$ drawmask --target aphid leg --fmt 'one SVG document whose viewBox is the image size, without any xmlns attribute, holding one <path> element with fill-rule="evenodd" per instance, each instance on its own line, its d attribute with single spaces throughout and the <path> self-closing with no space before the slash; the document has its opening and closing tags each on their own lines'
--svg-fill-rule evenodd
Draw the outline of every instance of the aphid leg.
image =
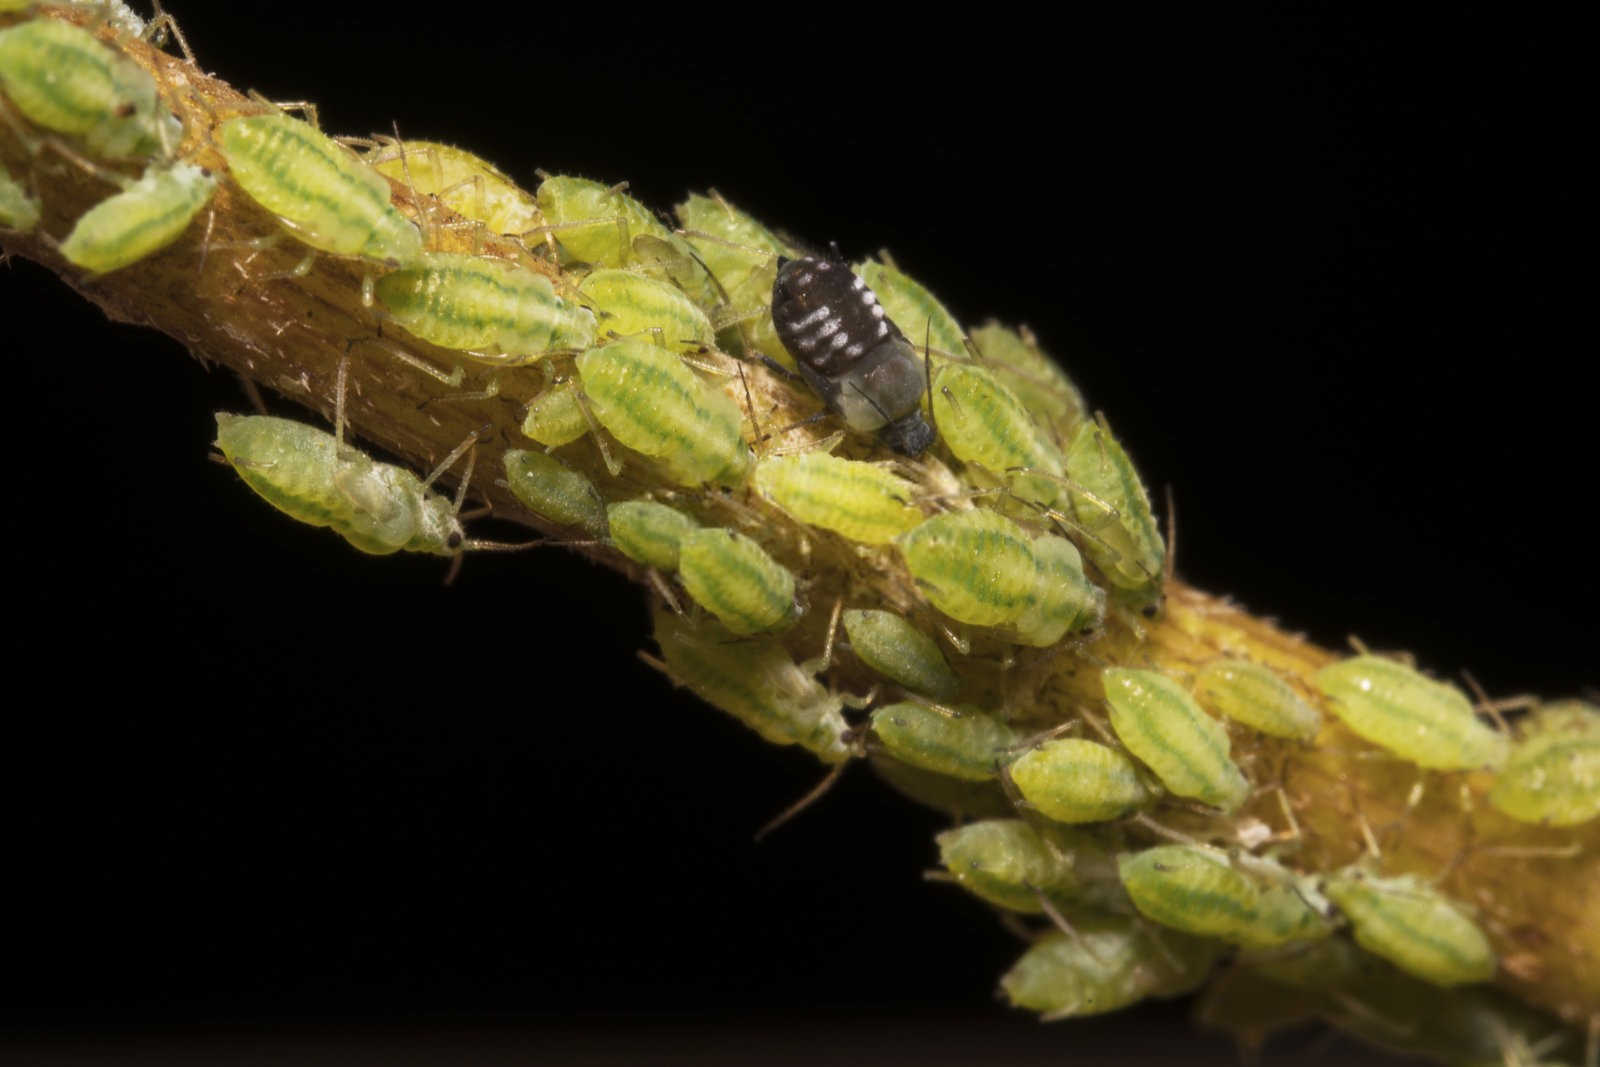
<svg viewBox="0 0 1600 1067">
<path fill-rule="evenodd" d="M 1510 737 L 1510 728 L 1502 712 L 1528 709 L 1538 706 L 1539 700 L 1536 696 L 1524 694 L 1493 701 L 1469 670 L 1462 669 L 1461 674 L 1478 701 L 1477 710 L 1486 714 L 1491 718 L 1502 735 Z"/>
<path fill-rule="evenodd" d="M 755 412 L 753 400 L 744 366 L 742 362 L 735 365 L 745 397 L 747 415 L 751 423 L 752 429 L 752 440 L 758 444 L 765 441 Z M 760 458 L 761 452 L 759 448 L 756 455 Z"/>
<path fill-rule="evenodd" d="M 420 205 L 426 202 L 418 193 L 410 171 L 408 155 L 399 131 L 397 120 L 392 120 L 392 128 L 406 185 L 414 202 Z M 418 223 L 424 247 L 431 247 L 433 243 L 429 221 L 426 217 L 428 213 L 424 210 L 418 213 Z M 365 278 L 363 284 L 363 306 L 370 306 L 368 294 L 371 286 Z"/>
<path fill-rule="evenodd" d="M 247 93 L 252 99 L 270 109 L 284 113 L 298 111 L 304 120 L 315 129 L 321 131 L 317 104 L 310 101 L 272 101 L 256 90 L 251 90 Z"/>
<path fill-rule="evenodd" d="M 465 495 L 466 487 L 475 463 L 475 447 L 484 431 L 482 428 L 469 432 L 467 437 L 452 450 L 429 474 L 422 482 L 422 487 L 426 490 L 447 470 L 452 466 L 464 455 L 468 455 L 468 460 L 455 502 L 454 513 L 458 514 Z"/>
<path fill-rule="evenodd" d="M 349 359 L 347 344 L 346 354 L 341 357 L 337 365 L 336 376 L 334 431 L 334 456 L 338 457 L 343 448 L 343 433 L 345 425 L 345 409 Z"/>
<path fill-rule="evenodd" d="M 600 453 L 603 463 L 614 478 L 620 476 L 622 469 L 622 463 L 614 458 L 606 443 L 599 423 L 589 406 L 586 398 L 580 388 L 573 394 L 580 412 L 589 428 L 591 437 Z"/>
<path fill-rule="evenodd" d="M 818 675 L 826 672 L 831 666 L 837 631 L 842 614 L 844 597 L 840 596 L 835 601 L 826 633 L 821 658 L 801 663 L 801 669 L 812 675 Z"/>
<path fill-rule="evenodd" d="M 259 389 L 254 381 L 241 374 L 239 380 L 248 401 L 256 412 L 263 415 L 269 413 Z"/>
<path fill-rule="evenodd" d="M 668 582 L 658 569 L 651 567 L 646 569 L 646 575 L 654 590 L 659 594 L 670 609 L 679 616 L 683 616 L 684 612 L 680 603 Z"/>
<path fill-rule="evenodd" d="M 1092 959 L 1103 967 L 1106 961 L 1095 952 L 1092 947 L 1062 914 L 1044 892 L 1031 884 L 1023 883 L 1025 887 L 1034 893 L 1042 911 L 1057 928 L 1075 943 Z"/>
<path fill-rule="evenodd" d="M 1163 825 L 1142 812 L 1138 812 L 1129 817 L 1125 822 L 1138 824 L 1157 836 L 1169 840 L 1182 844 L 1193 846 L 1200 846 L 1204 844 L 1198 839 Z"/>
<path fill-rule="evenodd" d="M 178 44 L 185 61 L 198 69 L 198 62 L 177 21 L 172 15 L 164 10 L 160 0 L 154 0 L 154 13 L 152 18 L 146 25 L 141 38 L 157 48 L 164 48 L 169 34 Z"/>
<path fill-rule="evenodd" d="M 458 366 L 447 373 L 413 355 L 399 346 L 380 338 L 362 337 L 352 339 L 347 345 L 347 349 L 357 343 L 368 343 L 380 348 L 390 356 L 452 389 L 459 388 L 465 377 L 465 368 Z"/>
<path fill-rule="evenodd" d="M 851 761 L 845 760 L 833 767 L 818 784 L 800 798 L 762 826 L 755 834 L 753 840 L 759 842 L 772 832 L 796 817 L 830 791 L 840 778 Z"/>
<path fill-rule="evenodd" d="M 63 141 L 53 136 L 43 140 L 43 146 L 48 148 L 85 172 L 111 185 L 124 189 L 133 184 L 134 179 L 117 171 L 103 167 L 79 153 Z"/>
</svg>

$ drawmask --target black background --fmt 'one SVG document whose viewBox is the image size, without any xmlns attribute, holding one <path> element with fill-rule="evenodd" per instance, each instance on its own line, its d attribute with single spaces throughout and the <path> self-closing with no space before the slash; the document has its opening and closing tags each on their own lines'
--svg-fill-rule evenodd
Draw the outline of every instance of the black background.
<svg viewBox="0 0 1600 1067">
<path fill-rule="evenodd" d="M 814 782 L 819 768 L 676 694 L 633 657 L 647 642 L 644 596 L 607 572 L 552 553 L 470 559 L 454 589 L 436 559 L 369 559 L 268 509 L 207 458 L 212 410 L 245 406 L 231 377 L 206 374 L 167 338 L 107 323 L 46 273 L 20 262 L 0 275 L 7 404 L 9 637 L 0 1016 L 14 1048 L 241 1048 L 287 1026 L 309 1048 L 540 1049 L 557 1059 L 848 1055 L 878 1062 L 1232 1054 L 1188 1030 L 1181 1005 L 1046 1030 L 991 1002 L 994 981 L 1018 949 L 977 904 L 921 880 L 937 823 L 857 773 L 807 816 L 756 847 L 750 833 Z M 1152 487 L 1177 490 L 1182 575 L 1336 646 L 1351 632 L 1449 676 L 1467 667 L 1492 691 L 1572 695 L 1595 683 L 1590 330 L 1578 328 L 1576 148 L 1581 134 L 1566 27 L 1460 11 L 1434 19 L 1197 15 L 1150 9 L 1045 23 L 994 10 L 881 16 L 783 3 L 715 14 L 484 2 L 405 13 L 380 3 L 232 2 L 227 9 L 173 2 L 204 67 L 277 99 L 315 98 L 326 130 L 456 140 L 533 187 L 535 167 L 617 181 L 657 208 L 711 186 L 767 221 L 857 258 L 884 246 L 965 321 L 1027 321 L 1114 425 Z"/>
</svg>

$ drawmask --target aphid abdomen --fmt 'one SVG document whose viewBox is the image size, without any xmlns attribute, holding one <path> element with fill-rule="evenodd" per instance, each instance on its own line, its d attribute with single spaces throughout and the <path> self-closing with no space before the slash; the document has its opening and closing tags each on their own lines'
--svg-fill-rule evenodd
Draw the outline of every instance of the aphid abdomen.
<svg viewBox="0 0 1600 1067">
<path fill-rule="evenodd" d="M 1071 915 L 1075 935 L 1054 931 L 1038 939 L 1001 979 L 1002 990 L 1013 1005 L 1040 1012 L 1046 1020 L 1102 1014 L 1125 1007 L 1149 996 L 1176 996 L 1193 990 L 1204 981 L 1221 952 L 1219 942 L 1156 929 L 1135 916 L 1088 913 Z"/>
<path fill-rule="evenodd" d="M 169 169 L 153 166 L 126 190 L 99 203 L 80 217 L 61 245 L 62 255 L 76 265 L 97 274 L 120 269 L 151 255 L 175 241 L 209 199 L 215 187 L 215 180 L 199 167 L 180 162 Z"/>
<path fill-rule="evenodd" d="M 1072 824 L 1107 821 L 1127 814 L 1146 804 L 1153 796 L 1131 759 L 1118 750 L 1096 742 L 1075 738 L 1062 738 L 1044 742 L 1012 762 L 1007 773 L 1025 800 L 1044 816 L 1058 822 Z"/>
<path fill-rule="evenodd" d="M 1062 829 L 1044 832 L 1022 819 L 1010 818 L 972 822 L 936 836 L 942 863 L 961 886 L 981 898 L 1009 910 L 1031 914 L 1043 912 L 1040 896 L 1077 895 L 1085 879 L 1079 876 L 1080 854 L 1089 873 L 1104 861 L 1104 853 L 1086 834 Z"/>
<path fill-rule="evenodd" d="M 960 681 L 933 640 L 902 617 L 883 610 L 848 610 L 842 613 L 842 622 L 854 654 L 874 670 L 911 691 L 943 701 L 953 699 L 959 689 Z"/>
<path fill-rule="evenodd" d="M 569 380 L 558 384 L 542 392 L 530 402 L 520 430 L 524 435 L 546 447 L 558 447 L 579 439 L 589 432 L 590 426 L 581 409 L 576 381 Z"/>
<path fill-rule="evenodd" d="M 1557 826 L 1575 826 L 1600 816 L 1600 709 L 1578 700 L 1544 705 L 1522 722 L 1523 740 L 1514 746 L 1488 797 L 1497 809 L 1520 821 Z"/>
<path fill-rule="evenodd" d="M 924 521 L 922 512 L 909 505 L 915 491 L 912 484 L 872 464 L 839 458 L 823 452 L 809 452 L 798 455 L 775 457 L 761 461 L 754 471 L 756 489 L 798 520 L 833 531 L 846 537 L 867 544 L 885 544 Z"/>
<path fill-rule="evenodd" d="M 406 141 L 383 145 L 368 155 L 367 162 L 382 174 L 400 183 L 410 182 L 418 193 L 435 196 L 447 207 L 466 218 L 479 222 L 495 234 L 521 234 L 538 227 L 541 217 L 533 198 L 490 162 L 457 147 L 429 141 Z"/>
<path fill-rule="evenodd" d="M 403 549 L 431 552 L 436 550 L 422 535 L 424 526 L 422 514 L 425 491 L 414 474 L 396 466 L 377 462 L 352 450 L 335 461 L 334 484 L 347 503 L 333 527 L 359 550 L 375 554 L 389 554 Z"/>
<path fill-rule="evenodd" d="M 966 364 L 947 363 L 935 373 L 932 410 L 941 435 L 953 454 L 964 462 L 975 463 L 1011 483 L 1016 494 L 1033 502 L 1050 503 L 1061 493 L 1062 458 L 1054 445 L 1041 435 L 1021 401 L 985 368 Z M 1015 467 L 1027 470 L 1008 475 Z M 1034 471 L 1047 477 L 1029 476 Z"/>
<path fill-rule="evenodd" d="M 1020 642 L 1035 647 L 1049 647 L 1068 634 L 1090 633 L 1101 625 L 1105 609 L 1105 592 L 1085 577 L 1080 556 L 1076 548 L 1064 538 L 1047 535 L 1035 539 L 1032 547 L 1038 569 L 1038 578 L 1032 602 L 1013 625 Z"/>
<path fill-rule="evenodd" d="M 795 583 L 792 572 L 771 558 L 756 542 L 735 531 L 723 528 L 700 528 L 685 534 L 680 540 L 678 569 L 684 586 L 697 603 L 713 613 L 732 633 L 747 635 L 780 629 L 791 625 L 797 614 L 794 596 Z"/>
<path fill-rule="evenodd" d="M 384 177 L 309 125 L 278 113 L 228 119 L 219 127 L 217 143 L 237 184 L 256 202 L 276 216 L 308 246 L 337 255 L 369 257 L 397 265 L 415 259 L 422 251 L 420 231 L 391 204 L 391 187 Z"/>
<path fill-rule="evenodd" d="M 808 257 L 781 262 L 773 289 L 772 316 L 778 337 L 794 358 L 802 375 L 832 409 L 855 431 L 877 432 L 886 445 L 908 455 L 918 455 L 932 443 L 935 434 L 923 418 L 919 406 L 928 383 L 921 359 L 887 315 L 870 288 L 842 262 Z"/>
<path fill-rule="evenodd" d="M 1330 708 L 1341 721 L 1359 736 L 1421 767 L 1440 770 L 1461 770 L 1501 766 L 1507 757 L 1508 740 L 1476 717 L 1470 702 L 1457 688 L 1437 682 L 1402 664 L 1379 656 L 1360 655 L 1332 664 L 1318 672 L 1313 682 L 1328 699 Z"/>
<path fill-rule="evenodd" d="M 626 270 L 608 269 L 592 272 L 577 287 L 588 305 L 596 313 L 598 330 L 622 337 L 640 335 L 675 351 L 693 351 L 713 341 L 713 331 L 708 318 L 691 299 L 675 287 Z"/>
<path fill-rule="evenodd" d="M 1159 597 L 1166 549 L 1151 510 L 1147 492 L 1129 456 L 1102 421 L 1085 422 L 1071 439 L 1063 458 L 1067 477 L 1076 488 L 1063 488 L 1061 494 L 1070 500 L 1070 509 L 1089 534 L 1082 543 L 1084 551 L 1113 585 L 1141 600 Z"/>
<path fill-rule="evenodd" d="M 934 516 L 897 539 L 910 572 L 932 604 L 949 617 L 972 625 L 999 626 L 1019 618 L 1033 602 L 1039 571 L 1028 536 L 1015 523 L 991 510 L 973 509 Z"/>
<path fill-rule="evenodd" d="M 602 538 L 609 533 L 605 505 L 594 486 L 583 474 L 570 468 L 554 457 L 544 453 L 509 448 L 504 457 L 508 485 L 515 496 L 535 514 L 560 525 L 575 526 L 591 537 Z"/>
<path fill-rule="evenodd" d="M 245 416 L 218 412 L 216 446 L 248 486 L 274 507 L 300 522 L 319 527 L 334 525 L 349 507 L 334 485 L 335 463 L 333 436 L 306 424 L 270 416 Z"/>
<path fill-rule="evenodd" d="M 1195 696 L 1207 707 L 1245 725 L 1269 735 L 1308 742 L 1314 738 L 1321 725 L 1321 714 L 1305 701 L 1284 681 L 1268 668 L 1244 660 L 1221 658 L 1207 664 L 1196 677 L 1193 688 Z"/>
<path fill-rule="evenodd" d="M 954 716 L 913 703 L 887 705 L 874 711 L 871 718 L 873 732 L 890 752 L 903 761 L 933 772 L 968 781 L 990 781 L 998 777 L 1004 751 L 1018 741 L 1015 732 L 1006 724 L 974 707 L 962 706 Z"/>
<path fill-rule="evenodd" d="M 712 481 L 735 485 L 743 481 L 753 459 L 741 433 L 742 415 L 737 405 L 725 392 L 701 380 L 674 354 L 645 340 L 622 340 L 584 352 L 576 361 L 583 389 L 595 416 L 623 445 L 645 455 L 660 458 L 678 483 L 694 488 Z"/>
<path fill-rule="evenodd" d="M 1152 769 L 1165 787 L 1176 795 L 1194 798 L 1229 812 L 1236 808 L 1249 796 L 1250 786 L 1230 757 L 1230 745 L 1225 727 L 1208 715 L 1177 683 L 1155 671 L 1109 667 L 1101 672 L 1113 730 L 1131 753 Z"/>
<path fill-rule="evenodd" d="M 1496 972 L 1496 957 L 1484 933 L 1446 897 L 1412 875 L 1381 879 L 1355 871 L 1335 875 L 1326 882 L 1325 893 L 1350 920 L 1357 942 L 1368 951 L 1385 958 L 1407 972 L 1443 987 L 1490 980 Z"/>
</svg>

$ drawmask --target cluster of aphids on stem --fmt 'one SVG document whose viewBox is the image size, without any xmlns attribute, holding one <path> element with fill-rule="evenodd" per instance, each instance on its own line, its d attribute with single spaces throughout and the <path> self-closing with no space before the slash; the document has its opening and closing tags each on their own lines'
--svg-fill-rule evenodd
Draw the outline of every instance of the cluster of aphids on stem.
<svg viewBox="0 0 1600 1067">
<path fill-rule="evenodd" d="M 1248 810 L 1271 789 L 1233 759 L 1232 740 L 1245 732 L 1286 747 L 1314 745 L 1329 727 L 1323 713 L 1391 757 L 1444 773 L 1496 772 L 1486 799 L 1512 820 L 1572 827 L 1600 816 L 1600 713 L 1583 704 L 1551 705 L 1523 719 L 1516 742 L 1484 723 L 1461 693 L 1393 660 L 1363 654 L 1333 665 L 1298 687 L 1264 664 L 1218 653 L 1181 671 L 1107 665 L 1155 660 L 1140 649 L 1141 617 L 1161 611 L 1168 558 L 1143 482 L 1122 445 L 1030 335 L 992 323 L 969 331 L 929 292 L 890 263 L 808 254 L 718 196 L 690 196 L 671 228 L 615 185 L 548 175 L 531 195 L 485 160 L 448 144 L 381 138 L 360 142 L 365 155 L 265 103 L 186 140 L 157 83 L 114 45 L 142 28 L 114 5 L 92 31 L 12 3 L 0 3 L 0 109 L 33 166 L 22 176 L 0 170 L 0 228 L 33 232 L 40 224 L 39 177 L 54 159 L 91 170 L 114 190 L 54 242 L 66 262 L 93 276 L 127 269 L 159 255 L 223 255 L 229 248 L 176 246 L 221 183 L 260 211 L 258 247 L 291 239 L 306 251 L 292 270 L 257 284 L 292 285 L 327 255 L 360 263 L 376 347 L 459 394 L 469 366 L 490 379 L 480 398 L 516 377 L 534 391 L 520 431 L 532 447 L 507 449 L 500 474 L 528 512 L 635 569 L 658 591 L 655 662 L 674 680 L 778 744 L 797 744 L 836 768 L 865 757 L 896 787 L 960 820 L 938 843 L 948 878 L 1006 913 L 1049 920 L 1002 984 L 1014 1003 L 1060 1018 L 1194 989 L 1226 958 L 1252 988 L 1295 991 L 1316 1012 L 1353 1026 L 1351 1009 L 1492 978 L 1496 955 L 1467 908 L 1412 875 L 1380 876 L 1377 855 L 1333 872 L 1297 869 L 1293 832 L 1272 832 Z M 333 432 L 264 414 L 218 414 L 217 449 L 250 487 L 289 517 L 333 530 L 362 552 L 459 554 L 496 545 L 467 538 L 460 517 L 477 441 L 469 437 L 428 478 L 367 456 L 344 439 L 344 364 L 339 364 Z M 780 446 L 800 424 L 763 431 L 749 383 L 771 371 L 804 380 L 839 433 Z M 1095 673 L 1099 708 L 1040 735 L 1016 711 L 1042 699 L 1056 663 Z M 395 203 L 396 182 L 512 255 L 440 250 L 438 217 L 413 217 Z M 834 683 L 836 662 L 878 683 L 867 699 L 846 698 Z M 179 157 L 180 143 L 208 144 L 226 164 L 216 176 Z M 1201 831 L 1178 835 L 1150 817 L 1163 808 L 1201 816 Z M 444 469 L 465 458 L 468 470 L 453 501 L 431 488 Z M 1032 694 L 1006 672 L 1023 661 L 1034 663 Z"/>
</svg>

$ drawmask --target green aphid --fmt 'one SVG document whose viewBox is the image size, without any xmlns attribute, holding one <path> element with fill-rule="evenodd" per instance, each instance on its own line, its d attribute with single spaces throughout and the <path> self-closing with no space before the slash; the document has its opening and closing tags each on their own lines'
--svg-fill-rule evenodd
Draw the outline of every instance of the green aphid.
<svg viewBox="0 0 1600 1067">
<path fill-rule="evenodd" d="M 1030 330 L 1017 331 L 991 321 L 972 331 L 969 338 L 980 362 L 1015 394 L 1026 399 L 1030 414 L 1064 434 L 1070 433 L 1086 416 L 1088 409 L 1081 393 L 1056 362 L 1040 349 Z"/>
<path fill-rule="evenodd" d="M 41 213 L 41 202 L 16 181 L 4 166 L 0 164 L 0 229 L 5 229 L 24 232 L 31 231 L 38 223 Z"/>
<path fill-rule="evenodd" d="M 577 381 L 571 380 L 557 384 L 542 392 L 529 403 L 521 428 L 523 435 L 549 448 L 562 446 L 580 438 L 590 431 L 590 426 L 582 411 Z"/>
<path fill-rule="evenodd" d="M 707 702 L 734 717 L 772 743 L 801 745 L 826 763 L 837 764 L 849 758 L 848 725 L 841 714 L 842 702 L 797 665 L 780 641 L 770 638 L 738 639 L 715 623 L 699 623 L 660 608 L 654 614 L 654 631 L 669 677 Z"/>
<path fill-rule="evenodd" d="M 1314 738 L 1321 725 L 1321 714 L 1297 694 L 1283 679 L 1266 667 L 1239 659 L 1221 658 L 1208 662 L 1196 676 L 1193 686 L 1194 695 L 1207 708 L 1256 730 L 1273 736 L 1308 742 Z"/>
<path fill-rule="evenodd" d="M 874 464 L 839 458 L 818 450 L 797 455 L 773 457 L 758 462 L 753 479 L 757 490 L 783 510 L 804 523 L 834 531 L 852 540 L 868 544 L 886 544 L 923 522 L 924 513 L 907 503 L 915 497 L 915 485 Z"/>
<path fill-rule="evenodd" d="M 594 342 L 595 316 L 587 309 L 557 295 L 549 278 L 528 268 L 493 258 L 450 253 L 425 253 L 410 265 L 386 274 L 376 281 L 375 294 L 389 316 L 415 336 L 445 348 L 460 351 L 472 359 L 498 366 L 523 365 L 552 352 L 579 350 Z"/>
<path fill-rule="evenodd" d="M 182 132 L 179 120 L 162 106 L 154 79 L 145 70 L 80 27 L 58 19 L 38 18 L 0 30 L 0 86 L 16 109 L 32 122 L 54 132 L 80 137 L 92 154 L 107 159 L 170 157 Z"/>
<path fill-rule="evenodd" d="M 1441 770 L 1496 768 L 1506 761 L 1508 739 L 1477 718 L 1467 697 L 1452 686 L 1431 680 L 1414 669 L 1376 655 L 1358 655 L 1321 669 L 1314 678 L 1315 685 L 1328 698 L 1330 710 L 1357 735 L 1420 767 Z"/>
<path fill-rule="evenodd" d="M 920 352 L 926 340 L 934 358 L 966 359 L 964 333 L 957 321 L 925 287 L 896 268 L 870 259 L 852 266 L 854 271 L 877 297 L 889 319 L 898 325 Z"/>
<path fill-rule="evenodd" d="M 1600 709 L 1578 700 L 1543 705 L 1521 723 L 1522 738 L 1513 748 L 1488 797 L 1495 808 L 1520 821 L 1555 826 L 1575 826 L 1600 816 Z"/>
<path fill-rule="evenodd" d="M 1082 548 L 1110 583 L 1138 602 L 1152 602 L 1160 597 L 1166 546 L 1151 511 L 1148 495 L 1138 472 L 1102 418 L 1082 424 L 1070 440 L 1064 458 L 1068 485 L 1060 488 L 1068 510 L 1087 533 Z"/>
<path fill-rule="evenodd" d="M 304 424 L 270 416 L 218 413 L 216 446 L 249 487 L 279 510 L 308 525 L 330 527 L 362 552 L 382 555 L 404 550 L 452 557 L 467 544 L 451 501 L 429 490 L 411 471 L 374 460 L 326 432 Z"/>
<path fill-rule="evenodd" d="M 459 216 L 481 223 L 491 233 L 517 235 L 533 230 L 543 222 L 534 198 L 488 161 L 458 147 L 435 142 L 409 141 L 384 143 L 367 154 L 366 162 L 399 184 L 409 184 L 418 193 L 432 196 Z"/>
<path fill-rule="evenodd" d="M 630 449 L 661 460 L 678 484 L 696 488 L 709 482 L 734 486 L 744 482 L 754 458 L 742 435 L 742 415 L 736 403 L 722 389 L 703 381 L 677 355 L 649 342 L 631 338 L 586 351 L 576 361 L 582 386 L 594 416 L 617 440 Z"/>
<path fill-rule="evenodd" d="M 1033 541 L 1033 551 L 1038 569 L 1038 580 L 1032 603 L 1012 625 L 1020 643 L 1035 647 L 1050 647 L 1069 634 L 1080 635 L 1093 632 L 1102 624 L 1105 608 L 1105 592 L 1085 577 L 1078 549 L 1062 537 L 1041 536 Z"/>
<path fill-rule="evenodd" d="M 685 533 L 679 541 L 678 574 L 684 586 L 694 600 L 713 614 L 732 632 L 741 636 L 788 628 L 797 618 L 794 575 L 785 567 L 770 557 L 755 541 L 735 531 L 723 528 L 701 528 Z"/>
<path fill-rule="evenodd" d="M 1379 879 L 1356 869 L 1329 877 L 1324 892 L 1350 920 L 1357 943 L 1366 950 L 1384 958 L 1411 974 L 1442 987 L 1490 980 L 1496 972 L 1496 957 L 1481 929 L 1450 900 L 1413 875 Z"/>
<path fill-rule="evenodd" d="M 797 257 L 799 252 L 750 216 L 729 205 L 722 197 L 693 194 L 675 210 L 686 231 L 683 236 L 726 293 L 728 308 L 720 318 L 731 323 L 727 329 L 742 353 L 763 355 L 792 370 L 796 364 L 776 333 L 770 314 L 771 293 L 775 282 L 778 256 Z"/>
<path fill-rule="evenodd" d="M 234 180 L 252 200 L 271 213 L 301 242 L 316 250 L 342 256 L 360 257 L 396 266 L 411 263 L 423 253 L 421 231 L 392 204 L 390 182 L 355 155 L 307 123 L 278 113 L 231 118 L 220 125 L 215 139 Z"/>
<path fill-rule="evenodd" d="M 1168 791 L 1232 812 L 1250 795 L 1250 785 L 1229 756 L 1230 746 L 1226 728 L 1206 713 L 1180 685 L 1156 671 L 1106 667 L 1101 673 L 1113 729 L 1129 751 L 1153 771 Z"/>
<path fill-rule="evenodd" d="M 922 694 L 939 701 L 951 701 L 959 690 L 960 682 L 934 640 L 900 616 L 889 611 L 852 609 L 842 612 L 842 622 L 852 650 L 859 659 L 874 670 L 912 692 Z"/>
<path fill-rule="evenodd" d="M 607 509 L 612 542 L 617 549 L 635 562 L 669 573 L 678 570 L 680 547 L 685 536 L 699 528 L 698 523 L 674 508 L 650 500 L 635 500 L 611 504 Z"/>
<path fill-rule="evenodd" d="M 984 900 L 1011 911 L 1036 915 L 1046 909 L 1040 894 L 1052 901 L 1068 899 L 1076 903 L 1096 901 L 1115 906 L 1120 900 L 1116 869 L 1110 854 L 1091 834 L 1062 827 L 1039 828 L 1022 819 L 1004 818 L 969 823 L 936 836 L 942 863 L 960 886 Z"/>
<path fill-rule="evenodd" d="M 578 527 L 591 537 L 604 538 L 608 535 L 607 511 L 604 503 L 590 480 L 552 456 L 542 452 L 508 449 L 504 456 L 507 483 L 513 493 L 531 512 L 559 525 Z"/>
<path fill-rule="evenodd" d="M 1203 983 L 1223 949 L 1219 943 L 1157 928 L 1134 916 L 1074 913 L 1070 917 L 1076 936 L 1057 931 L 1040 938 L 1001 979 L 1001 989 L 1014 1006 L 1039 1012 L 1045 1021 L 1101 1014 L 1122 1008 L 1148 997 L 1169 997 L 1188 993 Z"/>
<path fill-rule="evenodd" d="M 1041 814 L 1059 823 L 1076 824 L 1107 821 L 1122 817 L 1144 806 L 1155 796 L 1141 776 L 1135 763 L 1121 752 L 1100 743 L 1076 738 L 1047 740 L 1013 762 L 1006 773 L 1026 802 Z"/>
<path fill-rule="evenodd" d="M 1329 936 L 1333 928 L 1288 885 L 1288 871 L 1279 884 L 1264 883 L 1239 868 L 1216 850 L 1196 846 L 1165 845 L 1119 856 L 1118 867 L 1123 886 L 1139 912 L 1151 920 L 1194 935 L 1212 937 L 1240 946 L 1264 948 Z"/>
<path fill-rule="evenodd" d="M 986 368 L 971 364 L 947 363 L 935 372 L 932 390 L 932 410 L 939 434 L 956 458 L 980 466 L 1006 481 L 1018 496 L 1031 502 L 1050 503 L 1061 493 L 1062 459 L 1054 444 L 1042 434 L 1024 404 Z"/>
<path fill-rule="evenodd" d="M 1017 735 L 1008 725 L 968 704 L 955 709 L 959 714 L 953 715 L 914 703 L 899 703 L 875 709 L 870 718 L 873 733 L 889 752 L 902 761 L 924 769 L 968 781 L 996 780 L 1008 749 L 1017 743 Z"/>
<path fill-rule="evenodd" d="M 594 311 L 598 333 L 625 337 L 638 335 L 675 351 L 694 351 L 712 343 L 714 337 L 710 321 L 694 302 L 676 287 L 627 270 L 603 269 L 590 273 L 577 287 L 584 304 Z"/>
<path fill-rule="evenodd" d="M 216 182 L 204 169 L 181 161 L 169 167 L 151 165 L 140 179 L 129 184 L 123 191 L 100 202 L 80 217 L 59 247 L 65 259 L 94 274 L 102 274 L 131 265 L 169 245 L 179 237 L 213 194 Z"/>
<path fill-rule="evenodd" d="M 912 575 L 927 598 L 938 610 L 958 621 L 975 625 L 998 626 L 1015 621 L 1032 605 L 1039 572 L 1029 536 L 1011 520 L 987 509 L 971 509 L 947 513 L 928 519 L 898 539 L 898 545 Z"/>
<path fill-rule="evenodd" d="M 647 208 L 617 188 L 587 179 L 553 175 L 544 179 L 534 197 L 550 233 L 571 260 L 599 268 L 638 268 L 674 283 L 705 309 L 720 304 L 720 291 L 690 244 L 663 225 Z"/>
</svg>

